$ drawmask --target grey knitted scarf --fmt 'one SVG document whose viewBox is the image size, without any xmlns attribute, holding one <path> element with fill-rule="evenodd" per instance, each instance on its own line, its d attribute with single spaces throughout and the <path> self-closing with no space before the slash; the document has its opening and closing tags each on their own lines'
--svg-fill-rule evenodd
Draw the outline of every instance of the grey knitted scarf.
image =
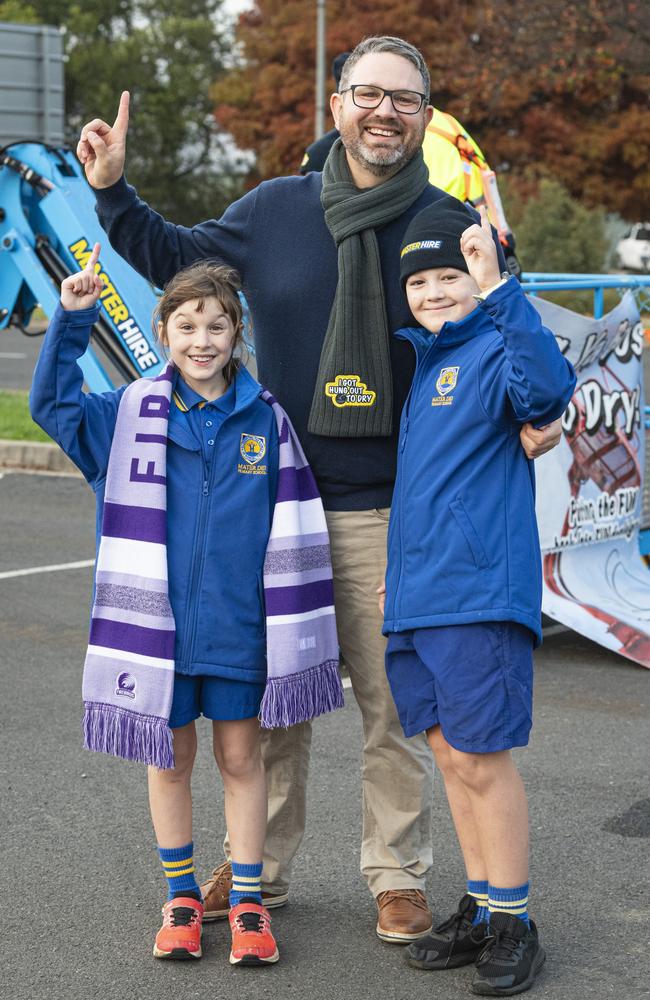
<svg viewBox="0 0 650 1000">
<path fill-rule="evenodd" d="M 326 223 L 338 248 L 338 283 L 321 354 L 308 428 L 311 433 L 331 437 L 360 437 L 389 436 L 392 431 L 392 379 L 389 335 L 380 259 L 375 230 L 397 218 L 413 204 L 430 181 L 421 150 L 394 176 L 373 188 L 359 189 L 353 184 L 343 144 L 339 138 L 332 148 L 323 170 L 321 199 Z"/>
</svg>

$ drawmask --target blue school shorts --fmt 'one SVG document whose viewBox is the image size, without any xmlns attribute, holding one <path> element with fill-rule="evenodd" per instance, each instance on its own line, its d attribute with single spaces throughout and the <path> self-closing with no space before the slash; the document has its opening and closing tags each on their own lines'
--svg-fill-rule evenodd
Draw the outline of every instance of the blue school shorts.
<svg viewBox="0 0 650 1000">
<path fill-rule="evenodd" d="M 265 687 L 264 683 L 241 681 L 215 676 L 197 676 L 174 673 L 174 690 L 169 722 L 170 728 L 178 728 L 188 724 L 203 715 L 209 719 L 223 721 L 244 719 L 258 716 Z"/>
<path fill-rule="evenodd" d="M 446 741 L 456 749 L 469 753 L 487 753 L 527 745 L 532 724 L 533 651 L 534 635 L 527 627 L 511 622 L 482 622 L 423 628 L 390 634 L 386 652 L 386 671 L 405 737 L 411 737 L 439 724 Z"/>
</svg>

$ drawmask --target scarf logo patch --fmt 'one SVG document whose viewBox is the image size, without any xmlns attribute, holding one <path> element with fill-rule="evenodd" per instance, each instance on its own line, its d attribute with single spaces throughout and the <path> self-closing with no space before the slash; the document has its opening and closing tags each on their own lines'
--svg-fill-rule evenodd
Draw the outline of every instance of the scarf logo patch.
<svg viewBox="0 0 650 1000">
<path fill-rule="evenodd" d="M 137 696 L 135 695 L 136 679 L 126 671 L 121 673 L 117 676 L 115 694 L 119 696 L 124 696 L 133 699 Z"/>
<path fill-rule="evenodd" d="M 240 442 L 240 453 L 245 463 L 238 463 L 238 472 L 245 474 L 267 474 L 267 466 L 259 464 L 266 454 L 266 438 L 263 436 L 258 436 L 242 432 Z"/>
<path fill-rule="evenodd" d="M 442 368 L 434 386 L 439 394 L 432 398 L 432 406 L 451 405 L 454 397 L 449 395 L 457 385 L 459 366 Z"/>
<path fill-rule="evenodd" d="M 376 392 L 368 388 L 358 375 L 336 375 L 333 381 L 325 383 L 325 394 L 332 402 L 335 407 L 340 408 L 347 406 L 372 406 L 376 400 Z"/>
</svg>

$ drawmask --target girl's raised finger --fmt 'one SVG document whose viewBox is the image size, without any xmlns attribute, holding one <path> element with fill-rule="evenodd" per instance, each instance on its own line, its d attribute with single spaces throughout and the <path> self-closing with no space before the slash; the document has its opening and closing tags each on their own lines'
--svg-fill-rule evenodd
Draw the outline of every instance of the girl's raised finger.
<svg viewBox="0 0 650 1000">
<path fill-rule="evenodd" d="M 94 245 L 92 252 L 84 269 L 84 271 L 90 271 L 94 273 L 96 264 L 98 260 L 101 247 L 100 243 L 96 242 Z"/>
</svg>

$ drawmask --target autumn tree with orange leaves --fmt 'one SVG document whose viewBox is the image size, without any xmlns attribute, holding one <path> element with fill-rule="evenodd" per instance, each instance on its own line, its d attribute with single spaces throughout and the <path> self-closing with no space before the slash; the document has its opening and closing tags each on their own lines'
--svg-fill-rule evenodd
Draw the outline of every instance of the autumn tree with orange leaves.
<svg viewBox="0 0 650 1000">
<path fill-rule="evenodd" d="M 455 115 L 480 142 L 493 166 L 524 194 L 533 191 L 542 177 L 553 177 L 586 204 L 617 211 L 631 220 L 650 216 L 650 3 L 584 0 L 579 4 L 567 4 L 562 0 L 529 0 L 524 4 L 462 0 L 452 4 L 435 0 L 327 0 L 327 36 L 328 60 L 370 34 L 398 34 L 419 46 L 432 72 L 432 102 Z M 242 61 L 214 89 L 217 121 L 242 148 L 255 151 L 258 163 L 250 182 L 296 171 L 306 145 L 313 139 L 316 6 L 314 0 L 260 0 L 240 16 L 235 33 Z"/>
</svg>

